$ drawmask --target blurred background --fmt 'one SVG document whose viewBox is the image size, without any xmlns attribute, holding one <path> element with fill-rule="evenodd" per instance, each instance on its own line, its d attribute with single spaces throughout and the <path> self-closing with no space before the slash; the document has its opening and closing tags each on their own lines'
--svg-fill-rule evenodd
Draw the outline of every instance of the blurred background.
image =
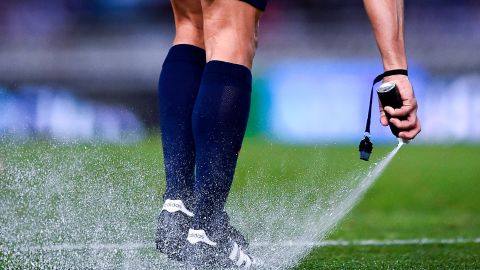
<svg viewBox="0 0 480 270">
<path fill-rule="evenodd" d="M 157 82 L 163 60 L 170 46 L 174 33 L 173 19 L 168 1 L 150 0 L 72 0 L 24 1 L 2 0 L 0 6 L 0 136 L 19 140 L 42 137 L 69 142 L 88 140 L 124 143 L 138 141 L 151 132 L 156 132 L 158 123 Z M 248 136 L 260 136 L 281 142 L 306 144 L 357 143 L 362 136 L 368 105 L 368 97 L 372 79 L 383 70 L 370 26 L 361 1 L 315 0 L 271 0 L 261 22 L 260 41 L 254 68 L 254 94 Z M 480 56 L 477 51 L 480 45 L 480 1 L 436 0 L 413 1 L 406 0 L 406 39 L 410 73 L 419 102 L 423 131 L 417 142 L 427 143 L 480 142 Z M 392 142 L 388 128 L 381 128 L 377 121 L 372 130 L 375 141 Z M 379 118 L 376 109 L 373 117 Z"/>
</svg>

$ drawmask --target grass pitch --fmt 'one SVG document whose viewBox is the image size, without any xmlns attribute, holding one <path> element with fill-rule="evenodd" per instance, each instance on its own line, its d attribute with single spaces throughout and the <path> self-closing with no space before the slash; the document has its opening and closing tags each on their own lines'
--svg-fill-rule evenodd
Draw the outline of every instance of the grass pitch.
<svg viewBox="0 0 480 270">
<path fill-rule="evenodd" d="M 375 239 L 384 240 L 429 238 L 434 239 L 447 239 L 464 238 L 475 239 L 480 237 L 480 184 L 480 167 L 477 163 L 480 159 L 480 147 L 462 145 L 432 146 L 409 145 L 400 151 L 398 155 L 363 199 L 337 228 L 329 238 L 334 239 Z M 453 244 L 366 246 L 341 246 L 317 248 L 300 265 L 297 269 L 316 269 L 325 267 L 329 269 L 372 269 L 376 268 L 393 269 L 480 269 L 480 243 L 474 244 Z"/>
<path fill-rule="evenodd" d="M 407 145 L 398 154 L 384 173 L 361 201 L 330 235 L 328 240 L 364 240 L 447 239 L 478 239 L 480 235 L 480 165 L 480 146 L 464 145 L 435 146 Z M 141 203 L 146 209 L 144 213 L 126 213 L 129 219 L 123 233 L 131 235 L 139 234 L 135 239 L 151 241 L 151 221 L 163 190 L 163 173 L 159 138 L 151 138 L 138 145 L 117 146 L 105 145 L 54 145 L 44 142 L 32 142 L 20 144 L 3 143 L 0 147 L 0 164 L 2 211 L 8 207 L 6 203 L 30 194 L 14 194 L 10 181 L 15 174 L 25 174 L 21 179 L 35 178 L 44 179 L 52 172 L 65 171 L 73 166 L 79 166 L 76 155 L 86 157 L 87 163 L 81 165 L 88 169 L 84 177 L 66 172 L 60 175 L 53 173 L 52 177 L 74 178 L 73 184 L 66 187 L 76 204 L 85 208 L 83 215 L 98 221 L 104 215 L 108 215 L 108 209 L 88 212 L 88 204 L 97 198 L 94 193 L 85 194 L 88 185 L 117 190 L 124 200 L 123 206 Z M 232 194 L 238 194 L 249 185 L 248 179 L 254 176 L 261 182 L 257 184 L 273 197 L 295 195 L 295 189 L 299 186 L 329 185 L 321 179 L 338 179 L 348 165 L 351 172 L 357 166 L 361 166 L 355 146 L 285 146 L 257 140 L 246 140 L 240 159 Z M 457 243 L 459 244 L 361 245 L 330 246 L 315 248 L 295 269 L 375 269 L 480 269 L 480 243 Z M 45 168 L 33 173 L 14 171 L 18 164 L 25 164 L 34 163 Z M 37 207 L 48 207 L 57 205 L 65 194 L 58 190 L 47 198 L 51 205 Z M 0 246 L 7 243 L 11 246 L 9 231 L 2 230 Z M 394 146 L 384 146 L 375 148 L 374 155 L 380 156 Z M 25 204 L 14 216 L 20 219 L 32 206 Z M 9 266 L 9 256 L 0 256 L 0 268 Z M 43 220 L 50 220 L 59 213 L 42 213 Z M 129 223 L 141 228 L 140 232 L 128 232 Z M 30 181 L 31 196 L 35 196 L 36 181 Z M 45 236 L 34 235 L 35 243 L 41 245 Z M 0 225 L 4 227 L 9 222 L 3 214 Z M 15 233 L 22 234 L 28 226 L 16 229 Z M 94 228 L 94 224 L 86 222 L 83 226 Z M 121 234 L 118 239 L 113 237 L 105 240 L 121 241 Z M 53 242 L 69 241 L 60 237 Z M 85 196 L 90 198 L 89 202 L 82 200 Z M 142 179 L 140 184 L 131 179 Z M 282 185 L 278 185 L 278 179 L 283 179 Z M 55 190 L 53 183 L 49 188 Z M 104 201 L 96 201 L 99 205 Z"/>
</svg>

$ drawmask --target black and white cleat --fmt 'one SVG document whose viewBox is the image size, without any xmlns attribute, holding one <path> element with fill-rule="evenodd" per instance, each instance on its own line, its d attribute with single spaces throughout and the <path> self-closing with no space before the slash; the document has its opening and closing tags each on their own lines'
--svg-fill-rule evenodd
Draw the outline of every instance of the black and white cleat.
<svg viewBox="0 0 480 270">
<path fill-rule="evenodd" d="M 246 269 L 250 268 L 254 263 L 253 258 L 247 254 L 245 248 L 240 245 L 229 237 L 227 232 L 222 234 L 218 234 L 216 238 L 209 238 L 204 230 L 198 230 L 190 229 L 188 233 L 187 242 L 184 253 L 186 262 L 188 266 L 197 269 L 227 268 Z"/>
<path fill-rule="evenodd" d="M 181 200 L 171 200 L 167 199 L 164 204 L 157 220 L 157 226 L 155 238 L 156 248 L 162 253 L 166 255 L 170 258 L 179 261 L 183 261 L 183 252 L 187 237 L 189 227 L 191 226 L 193 214 L 185 206 Z"/>
</svg>

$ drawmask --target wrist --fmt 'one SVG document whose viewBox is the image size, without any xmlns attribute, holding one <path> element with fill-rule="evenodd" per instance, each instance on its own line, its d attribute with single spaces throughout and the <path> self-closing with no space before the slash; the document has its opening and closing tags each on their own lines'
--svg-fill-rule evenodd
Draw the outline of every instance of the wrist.
<svg viewBox="0 0 480 270">
<path fill-rule="evenodd" d="M 379 75 L 375 78 L 374 83 L 383 80 L 383 82 L 386 82 L 394 80 L 394 81 L 400 79 L 400 80 L 404 80 L 404 79 L 408 80 L 408 71 L 407 69 L 403 69 L 393 68 L 395 69 L 390 69 Z"/>
<path fill-rule="evenodd" d="M 383 56 L 382 59 L 383 66 L 385 71 L 396 69 L 408 69 L 408 65 L 406 59 L 407 58 L 403 55 L 397 56 L 393 56 L 389 55 L 391 56 Z"/>
<path fill-rule="evenodd" d="M 406 64 L 404 65 L 397 64 L 387 65 L 384 64 L 383 67 L 384 65 L 384 71 L 386 71 L 400 69 L 408 70 L 408 66 Z"/>
</svg>

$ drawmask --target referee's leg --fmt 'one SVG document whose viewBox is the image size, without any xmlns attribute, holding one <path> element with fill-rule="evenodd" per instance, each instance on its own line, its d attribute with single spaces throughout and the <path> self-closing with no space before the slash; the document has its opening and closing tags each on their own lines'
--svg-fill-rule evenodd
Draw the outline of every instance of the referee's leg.
<svg viewBox="0 0 480 270">
<path fill-rule="evenodd" d="M 164 204 L 158 218 L 156 234 L 157 249 L 173 258 L 181 260 L 183 246 L 193 219 L 194 192 L 195 148 L 192 127 L 192 114 L 206 60 L 203 38 L 203 20 L 200 0 L 173 0 L 171 4 L 174 12 L 176 33 L 174 41 L 163 64 L 159 80 L 159 86 L 160 128 L 161 132 L 166 178 L 166 190 L 164 196 Z"/>
<path fill-rule="evenodd" d="M 249 114 L 252 83 L 251 70 L 257 44 L 257 28 L 261 12 L 251 4 L 237 0 L 201 0 L 204 22 L 204 38 L 207 60 L 192 116 L 192 122 L 196 153 L 195 182 L 195 213 L 193 225 L 188 234 L 185 254 L 187 262 L 192 265 L 205 266 L 212 264 L 227 268 L 240 266 L 247 268 L 253 263 L 246 249 L 248 242 L 239 231 L 231 227 L 228 216 L 224 209 L 233 179 L 236 165 L 246 128 Z"/>
<path fill-rule="evenodd" d="M 204 42 L 203 23 L 203 13 L 201 4 L 200 0 L 171 0 L 171 3 L 174 15 L 175 21 L 175 37 L 172 45 L 183 44 L 189 44 L 201 48 L 205 48 Z"/>
<path fill-rule="evenodd" d="M 251 69 L 253 60 L 257 46 L 258 34 L 258 24 L 262 11 L 245 2 L 234 0 L 202 0 L 203 15 L 204 21 L 204 41 L 206 46 L 207 62 L 211 60 L 219 60 L 242 65 Z"/>
<path fill-rule="evenodd" d="M 207 231 L 207 235 L 215 235 L 217 231 L 221 232 L 228 220 L 223 211 L 231 186 L 239 153 L 246 128 L 250 106 L 250 100 L 252 85 L 251 70 L 257 44 L 257 30 L 261 11 L 246 2 L 235 0 L 202 0 L 202 5 L 204 24 L 204 38 L 207 61 L 192 117 L 193 129 L 196 151 L 196 170 L 195 191 L 196 199 L 194 225 L 194 229 Z"/>
</svg>

